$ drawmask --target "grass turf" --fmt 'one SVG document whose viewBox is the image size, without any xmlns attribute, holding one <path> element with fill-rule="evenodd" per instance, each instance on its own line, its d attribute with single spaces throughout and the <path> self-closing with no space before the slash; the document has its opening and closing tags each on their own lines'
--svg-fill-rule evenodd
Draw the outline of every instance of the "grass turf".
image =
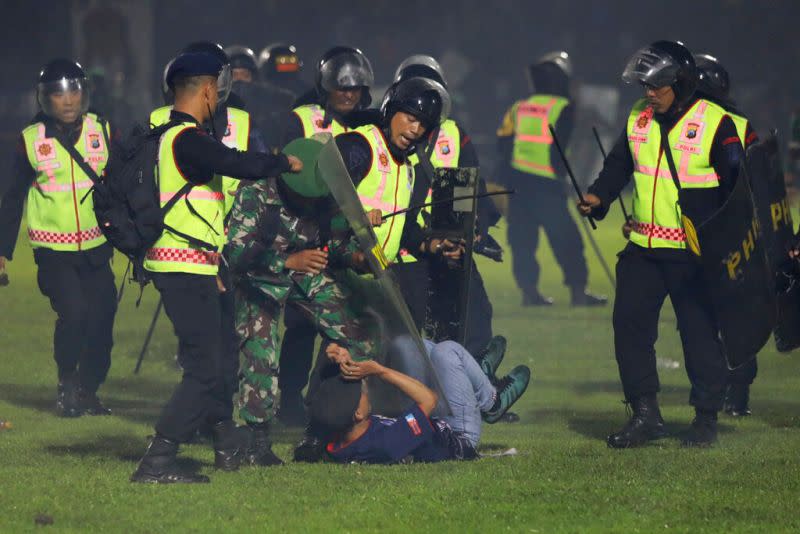
<svg viewBox="0 0 800 534">
<path fill-rule="evenodd" d="M 517 457 L 487 458 L 477 462 L 400 466 L 289 465 L 267 469 L 248 468 L 236 473 L 215 473 L 210 447 L 184 446 L 182 457 L 211 475 L 211 485 L 156 487 L 129 484 L 128 478 L 145 446 L 151 426 L 179 376 L 172 362 L 176 344 L 167 320 L 161 320 L 140 376 L 131 373 L 155 303 L 155 290 L 147 289 L 140 309 L 134 308 L 135 289 L 129 286 L 117 317 L 112 370 L 100 394 L 115 414 L 111 417 L 65 420 L 54 417 L 55 369 L 50 352 L 54 314 L 36 286 L 36 270 L 25 238 L 21 237 L 15 261 L 10 265 L 11 286 L 0 289 L 0 420 L 11 420 L 14 429 L 0 431 L 0 531 L 9 532 L 36 530 L 36 520 L 57 531 L 153 532 L 158 531 L 509 531 L 516 532 L 593 531 L 639 532 L 668 531 L 797 531 L 800 527 L 800 415 L 798 357 L 776 354 L 771 342 L 760 355 L 760 373 L 752 393 L 754 416 L 742 421 L 721 417 L 719 445 L 710 450 L 681 450 L 675 437 L 637 450 L 617 451 L 606 448 L 604 436 L 626 421 L 613 353 L 610 308 L 572 309 L 558 269 L 545 242 L 538 253 L 543 265 L 542 291 L 558 299 L 553 309 L 523 308 L 510 271 L 510 256 L 501 264 L 478 259 L 495 310 L 494 329 L 509 338 L 509 350 L 501 371 L 521 362 L 532 366 L 533 378 L 527 393 L 514 408 L 523 420 L 518 425 L 498 424 L 484 428 L 483 450 L 517 447 Z M 670 430 L 677 434 L 691 422 L 687 383 L 673 313 L 667 305 L 662 315 L 659 355 L 681 361 L 680 369 L 661 370 L 663 411 Z M 601 223 L 595 235 L 613 269 L 614 253 L 622 247 L 618 218 Z M 300 431 L 277 428 L 276 453 L 287 459 Z M 594 291 L 614 293 L 591 251 L 587 248 Z M 124 266 L 120 260 L 114 265 L 119 279 Z M 504 228 L 492 233 L 502 239 Z"/>
</svg>

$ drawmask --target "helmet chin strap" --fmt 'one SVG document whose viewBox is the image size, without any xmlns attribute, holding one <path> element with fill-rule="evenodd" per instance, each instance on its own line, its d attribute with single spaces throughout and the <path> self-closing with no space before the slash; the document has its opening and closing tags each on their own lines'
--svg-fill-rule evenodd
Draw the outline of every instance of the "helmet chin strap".
<svg viewBox="0 0 800 534">
<path fill-rule="evenodd" d="M 207 100 L 206 105 L 209 116 L 210 127 L 212 135 L 215 139 L 218 139 L 216 130 L 214 122 L 214 115 L 211 110 L 210 105 Z"/>
</svg>

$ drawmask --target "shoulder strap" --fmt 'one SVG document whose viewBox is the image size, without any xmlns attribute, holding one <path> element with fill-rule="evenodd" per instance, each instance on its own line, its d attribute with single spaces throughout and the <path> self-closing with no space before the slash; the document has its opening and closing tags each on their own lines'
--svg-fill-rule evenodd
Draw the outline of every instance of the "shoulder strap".
<svg viewBox="0 0 800 534">
<path fill-rule="evenodd" d="M 672 153 L 669 145 L 668 134 L 669 133 L 664 125 L 659 123 L 659 126 L 661 134 L 661 146 L 667 161 L 670 172 L 673 182 L 679 193 L 681 190 L 680 182 Z"/>
<path fill-rule="evenodd" d="M 92 181 L 95 184 L 101 181 L 99 176 L 91 166 L 85 161 L 83 157 L 72 144 L 63 142 L 60 136 L 56 136 L 56 139 L 62 146 L 69 153 L 71 157 Z"/>
</svg>

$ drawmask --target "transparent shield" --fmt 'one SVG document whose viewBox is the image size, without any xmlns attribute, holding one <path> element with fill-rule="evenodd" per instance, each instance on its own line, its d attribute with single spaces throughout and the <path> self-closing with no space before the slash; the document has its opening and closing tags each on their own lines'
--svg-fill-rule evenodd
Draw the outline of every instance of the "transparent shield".
<svg viewBox="0 0 800 534">
<path fill-rule="evenodd" d="M 43 112 L 50 117 L 56 118 L 66 123 L 71 123 L 87 111 L 89 107 L 90 99 L 89 81 L 84 78 L 64 78 L 55 81 L 37 84 L 37 100 Z"/>
<path fill-rule="evenodd" d="M 317 159 L 315 172 L 327 185 L 335 201 L 354 233 L 360 249 L 366 256 L 370 274 L 358 275 L 349 270 L 340 277 L 355 295 L 354 300 L 358 305 L 359 315 L 373 333 L 376 348 L 373 358 L 384 365 L 413 376 L 435 391 L 441 399 L 434 414 L 440 416 L 451 414 L 450 408 L 428 356 L 427 351 L 393 275 L 387 268 L 388 263 L 368 220 L 337 146 L 328 133 L 314 137 L 325 144 Z M 376 412 L 389 414 L 398 413 L 408 407 L 410 400 L 392 386 L 375 379 L 369 382 L 371 400 Z"/>
</svg>

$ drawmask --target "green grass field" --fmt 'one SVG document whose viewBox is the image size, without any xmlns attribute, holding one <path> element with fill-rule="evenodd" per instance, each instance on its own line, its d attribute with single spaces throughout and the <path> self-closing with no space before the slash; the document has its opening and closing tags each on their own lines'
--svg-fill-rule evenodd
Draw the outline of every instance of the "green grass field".
<svg viewBox="0 0 800 534">
<path fill-rule="evenodd" d="M 179 378 L 172 361 L 176 343 L 167 320 L 162 319 L 140 376 L 131 373 L 155 303 L 156 292 L 149 287 L 139 310 L 134 307 L 136 289 L 129 286 L 117 317 L 112 370 L 100 393 L 115 416 L 66 420 L 53 416 L 56 375 L 50 352 L 54 314 L 36 286 L 35 269 L 25 237 L 20 239 L 16 260 L 10 266 L 11 285 L 0 290 L 0 420 L 11 420 L 13 429 L 0 432 L 0 532 L 18 532 L 31 530 L 133 532 L 371 531 L 568 532 L 740 531 L 765 532 L 800 531 L 800 355 L 779 355 L 770 343 L 760 356 L 760 374 L 752 392 L 753 417 L 743 421 L 721 418 L 719 444 L 711 450 L 682 450 L 674 437 L 641 449 L 621 451 L 607 449 L 604 437 L 626 421 L 613 353 L 610 307 L 598 310 L 570 309 L 559 272 L 546 245 L 538 252 L 544 267 L 543 292 L 554 296 L 559 304 L 552 309 L 522 309 L 508 260 L 501 264 L 479 260 L 494 307 L 494 330 L 510 339 L 505 368 L 523 362 L 534 371 L 530 388 L 515 408 L 523 420 L 519 425 L 498 424 L 484 429 L 484 450 L 514 446 L 520 451 L 516 457 L 488 458 L 475 462 L 401 466 L 288 465 L 269 469 L 246 468 L 237 473 L 215 473 L 209 447 L 186 446 L 182 456 L 213 478 L 210 485 L 160 487 L 132 485 L 128 480 L 162 404 Z M 687 426 L 693 414 L 687 404 L 689 390 L 673 315 L 667 306 L 662 316 L 658 355 L 681 361 L 680 369 L 662 371 L 662 408 L 670 430 L 677 434 Z M 612 268 L 615 254 L 623 245 L 618 218 L 601 223 L 596 235 Z M 287 460 L 300 431 L 277 428 L 276 451 Z M 588 248 L 593 290 L 610 294 L 614 292 Z M 39 514 L 52 518 L 52 526 L 38 527 L 34 521 Z M 505 227 L 492 233 L 504 242 Z M 120 277 L 125 265 L 119 260 L 115 266 Z"/>
</svg>

